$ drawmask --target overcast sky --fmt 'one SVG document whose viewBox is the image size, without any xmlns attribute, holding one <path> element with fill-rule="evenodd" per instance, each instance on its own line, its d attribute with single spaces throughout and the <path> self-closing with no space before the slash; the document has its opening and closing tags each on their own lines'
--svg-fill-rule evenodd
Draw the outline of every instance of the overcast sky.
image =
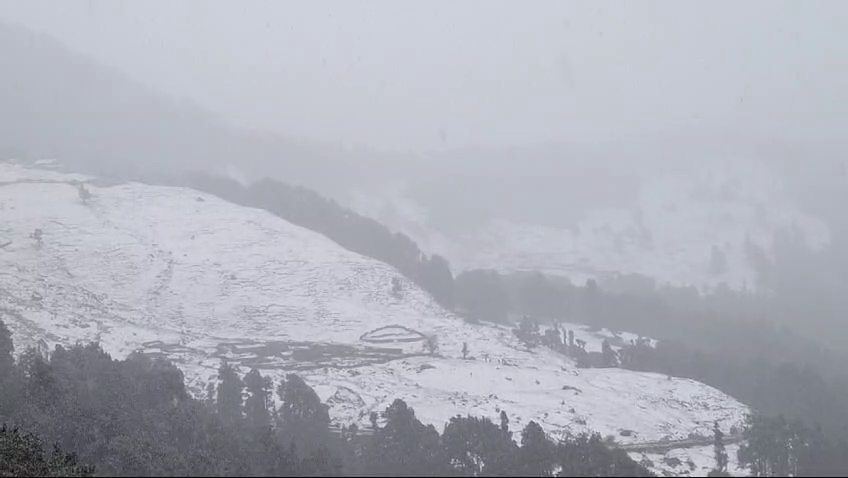
<svg viewBox="0 0 848 478">
<path fill-rule="evenodd" d="M 0 17 L 56 36 L 70 46 L 121 68 L 135 78 L 175 95 L 189 97 L 242 126 L 300 136 L 357 143 L 374 147 L 417 151 L 469 145 L 497 146 L 545 141 L 620 139 L 667 133 L 683 127 L 740 129 L 767 135 L 810 141 L 840 139 L 848 120 L 848 2 L 786 1 L 555 1 L 437 0 L 414 1 L 154 0 L 0 0 Z"/>
</svg>

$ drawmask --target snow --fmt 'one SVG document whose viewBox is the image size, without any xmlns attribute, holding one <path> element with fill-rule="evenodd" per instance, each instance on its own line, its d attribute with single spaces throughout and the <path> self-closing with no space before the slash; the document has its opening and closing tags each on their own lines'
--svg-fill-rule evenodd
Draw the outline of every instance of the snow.
<svg viewBox="0 0 848 478">
<path fill-rule="evenodd" d="M 430 296 L 404 278 L 400 296 L 392 293 L 392 279 L 402 275 L 388 265 L 347 251 L 327 238 L 258 209 L 240 207 L 194 190 L 127 183 L 102 186 L 91 178 L 0 163 L 0 243 L 12 242 L 0 250 L 0 313 L 13 334 L 18 353 L 30 345 L 46 346 L 96 340 L 117 359 L 136 351 L 167 356 L 183 370 L 191 391 L 201 397 L 223 358 L 247 371 L 254 366 L 277 381 L 287 373 L 299 373 L 330 406 L 333 423 L 368 427 L 370 411 L 381 411 L 396 398 L 406 400 L 421 420 L 440 429 L 450 417 L 463 413 L 496 418 L 505 409 L 515 432 L 534 419 L 552 435 L 593 429 L 622 443 L 686 438 L 692 432 L 708 437 L 716 419 L 725 430 L 740 423 L 747 407 L 722 392 L 694 381 L 616 369 L 577 369 L 572 360 L 543 348 L 527 351 L 506 327 L 470 324 L 439 307 Z M 627 342 L 636 336 L 569 324 L 576 337 L 587 341 L 587 350 L 600 350 L 600 340 L 618 335 Z M 76 181 L 88 182 L 92 197 L 86 204 L 78 197 Z M 427 336 L 438 338 L 438 355 L 428 352 Z M 43 231 L 42 244 L 30 236 L 37 228 Z M 467 361 L 461 357 L 466 341 L 471 354 Z M 618 435 L 624 429 L 635 431 L 629 438 Z"/>
<path fill-rule="evenodd" d="M 611 348 L 617 351 L 627 344 L 631 344 L 641 338 L 646 341 L 646 345 L 652 346 L 656 346 L 657 342 L 656 340 L 634 334 L 629 332 L 615 331 L 604 328 L 597 329 L 586 325 L 561 322 L 557 326 L 562 330 L 574 332 L 575 340 L 583 340 L 586 344 L 585 348 L 587 352 L 601 352 L 603 341 L 606 340 L 610 344 Z M 544 333 L 550 326 L 540 326 L 540 333 Z"/>
<path fill-rule="evenodd" d="M 656 279 L 660 284 L 693 285 L 704 291 L 723 283 L 736 290 L 755 286 L 755 272 L 744 256 L 745 237 L 768 251 L 775 231 L 783 227 L 797 227 L 812 248 L 819 248 L 829 242 L 829 230 L 823 221 L 801 212 L 786 196 L 781 182 L 766 165 L 750 160 L 705 164 L 696 170 L 687 172 L 669 170 L 633 179 L 641 182 L 636 202 L 620 208 L 589 208 L 583 219 L 572 228 L 558 228 L 522 223 L 495 218 L 487 226 L 462 235 L 436 231 L 429 225 L 427 207 L 411 200 L 402 181 L 352 193 L 349 204 L 353 209 L 411 237 L 427 253 L 437 253 L 447 258 L 456 271 L 479 268 L 491 268 L 503 271 L 533 270 L 570 277 L 573 282 L 583 284 L 586 279 L 609 277 L 618 274 L 639 274 Z M 710 269 L 711 250 L 714 245 L 724 252 L 729 266 L 726 272 L 712 273 Z"/>
<path fill-rule="evenodd" d="M 682 448 L 671 450 L 665 453 L 629 453 L 631 458 L 646 465 L 660 476 L 706 476 L 715 466 L 714 450 L 712 445 L 687 448 Z M 728 457 L 728 472 L 733 476 L 749 476 L 750 472 L 746 469 L 739 466 L 737 455 L 739 446 L 732 444 L 725 447 Z"/>
</svg>

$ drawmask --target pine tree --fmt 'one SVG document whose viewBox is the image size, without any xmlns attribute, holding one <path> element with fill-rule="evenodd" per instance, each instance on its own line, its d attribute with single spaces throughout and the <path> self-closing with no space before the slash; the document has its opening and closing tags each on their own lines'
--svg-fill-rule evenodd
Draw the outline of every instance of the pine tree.
<svg viewBox="0 0 848 478">
<path fill-rule="evenodd" d="M 401 400 L 397 399 L 384 411 L 385 426 L 375 431 L 370 443 L 367 470 L 375 475 L 408 476 L 443 476 L 448 473 L 442 451 L 438 432 L 432 425 L 426 426 L 415 417 L 414 410 Z"/>
<path fill-rule="evenodd" d="M 220 381 L 217 388 L 217 410 L 219 415 L 226 423 L 233 423 L 242 417 L 244 383 L 233 366 L 227 363 L 223 363 L 220 367 L 218 373 L 218 377 Z"/>
<path fill-rule="evenodd" d="M 271 384 L 269 380 L 262 376 L 259 370 L 253 369 L 243 379 L 249 395 L 245 403 L 245 413 L 250 424 L 255 430 L 259 430 L 268 427 L 270 420 L 269 405 L 271 389 Z"/>
<path fill-rule="evenodd" d="M 214 382 L 209 382 L 206 387 L 206 395 L 203 402 L 206 406 L 210 407 L 210 409 L 214 410 L 216 406 L 216 387 Z"/>
<path fill-rule="evenodd" d="M 85 477 L 94 476 L 94 467 L 78 465 L 77 455 L 63 453 L 59 448 L 54 446 L 52 454 L 45 453 L 41 440 L 32 434 L 22 433 L 16 429 L 9 429 L 5 425 L 0 428 L 0 476 L 22 477 L 29 476 L 52 476 Z"/>
<path fill-rule="evenodd" d="M 14 357 L 13 359 L 14 346 L 10 332 L 1 319 L 0 322 L 0 383 L 11 374 L 14 366 Z"/>
<path fill-rule="evenodd" d="M 727 473 L 728 457 L 724 443 L 724 433 L 720 430 L 717 420 L 714 424 L 714 446 L 715 466 L 709 476 L 731 476 Z"/>
<path fill-rule="evenodd" d="M 503 427 L 499 427 L 486 418 L 464 417 L 458 415 L 450 419 L 441 438 L 448 462 L 455 465 L 454 475 L 487 476 L 514 476 L 517 447 Z M 507 414 L 502 413 L 501 417 L 502 423 Z"/>
<path fill-rule="evenodd" d="M 506 436 L 510 436 L 509 423 L 509 419 L 505 411 L 501 409 L 500 416 L 500 429 L 502 433 Z"/>
<path fill-rule="evenodd" d="M 2 320 L 0 320 L 0 417 L 8 416 L 17 399 L 18 381 L 15 373 L 14 346 L 10 332 L 6 327 Z"/>
<path fill-rule="evenodd" d="M 799 423 L 789 423 L 782 415 L 775 418 L 756 414 L 750 414 L 746 416 L 742 434 L 744 442 L 740 447 L 738 454 L 739 463 L 749 468 L 753 476 L 797 476 L 799 467 L 805 464 L 808 459 L 809 447 L 808 431 Z"/>
<path fill-rule="evenodd" d="M 279 427 L 284 442 L 293 443 L 303 458 L 317 452 L 320 444 L 325 443 L 329 440 L 329 407 L 322 402 L 314 390 L 306 384 L 302 378 L 294 374 L 288 374 L 285 380 L 280 383 L 277 389 L 278 395 L 282 403 L 279 409 Z"/>
<path fill-rule="evenodd" d="M 378 421 L 379 416 L 377 412 L 372 411 L 369 415 L 369 420 L 371 427 L 372 431 L 376 433 L 379 428 Z"/>
<path fill-rule="evenodd" d="M 521 435 L 522 439 L 518 463 L 519 469 L 522 476 L 553 476 L 553 470 L 555 466 L 556 454 L 556 446 L 548 439 L 543 430 L 536 422 L 532 421 L 527 424 Z"/>
<path fill-rule="evenodd" d="M 618 360 L 615 351 L 611 347 L 608 341 L 605 338 L 602 343 L 602 354 L 604 365 L 604 367 L 610 368 L 618 365 Z"/>
</svg>

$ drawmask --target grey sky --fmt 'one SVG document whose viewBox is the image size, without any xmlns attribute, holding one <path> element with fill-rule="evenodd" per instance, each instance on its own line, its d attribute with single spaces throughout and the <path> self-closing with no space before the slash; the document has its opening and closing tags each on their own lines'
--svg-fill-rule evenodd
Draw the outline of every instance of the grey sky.
<svg viewBox="0 0 848 478">
<path fill-rule="evenodd" d="M 54 35 L 74 48 L 117 66 L 138 79 L 177 96 L 188 96 L 242 126 L 299 136 L 358 143 L 381 148 L 419 150 L 470 145 L 497 145 L 546 141 L 619 139 L 666 133 L 683 127 L 732 128 L 789 139 L 812 141 L 840 139 L 848 117 L 848 2 L 838 1 L 557 1 L 422 1 L 144 0 L 0 0 L 0 17 Z"/>
</svg>

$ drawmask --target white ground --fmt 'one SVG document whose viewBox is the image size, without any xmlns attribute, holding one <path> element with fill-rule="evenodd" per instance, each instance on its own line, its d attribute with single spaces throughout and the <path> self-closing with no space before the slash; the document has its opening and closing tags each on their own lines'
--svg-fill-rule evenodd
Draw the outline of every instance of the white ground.
<svg viewBox="0 0 848 478">
<path fill-rule="evenodd" d="M 536 270 L 570 277 L 574 283 L 583 284 L 587 278 L 636 273 L 655 278 L 660 284 L 693 285 L 704 291 L 723 282 L 732 288 L 754 287 L 755 274 L 745 257 L 743 245 L 747 235 L 756 244 L 769 250 L 775 229 L 793 225 L 800 229 L 813 248 L 829 242 L 829 231 L 824 223 L 799 211 L 785 196 L 781 182 L 766 166 L 748 160 L 703 166 L 700 170 L 687 173 L 672 171 L 641 178 L 638 198 L 629 208 L 589 210 L 575 231 L 497 220 L 480 230 L 460 237 L 450 237 L 429 226 L 426 205 L 417 204 L 408 197 L 402 184 L 387 185 L 382 191 L 373 187 L 353 194 L 349 205 L 358 212 L 382 222 L 392 229 L 406 233 L 428 253 L 438 253 L 447 258 L 455 269 L 491 268 L 504 271 Z M 709 264 L 713 244 L 726 254 L 729 267 L 725 273 L 711 274 Z"/>
<path fill-rule="evenodd" d="M 568 431 L 595 430 L 622 443 L 684 438 L 691 433 L 708 436 L 716 419 L 725 430 L 739 423 L 747 408 L 723 393 L 694 381 L 615 369 L 578 370 L 569 359 L 546 350 L 526 351 L 506 328 L 468 324 L 437 306 L 428 295 L 406 280 L 401 297 L 392 296 L 391 279 L 400 275 L 388 265 L 347 251 L 323 236 L 291 224 L 261 210 L 240 207 L 194 190 L 130 184 L 88 187 L 94 197 L 84 205 L 71 181 L 87 178 L 0 164 L 0 244 L 13 241 L 0 250 L 0 311 L 18 347 L 97 340 L 117 359 L 137 350 L 165 354 L 181 367 L 192 390 L 200 395 L 224 356 L 246 368 L 254 364 L 275 379 L 296 369 L 330 405 L 335 423 L 367 425 L 369 411 L 385 409 L 396 397 L 406 400 L 422 421 L 440 426 L 457 413 L 496 417 L 500 409 L 508 411 L 514 431 L 534 419 L 554 435 Z M 569 326 L 596 351 L 606 331 L 595 333 Z M 439 356 L 427 356 L 425 342 L 419 333 L 438 337 Z M 397 344 L 373 343 L 393 334 L 403 341 Z M 462 344 L 467 341 L 473 359 L 462 360 Z M 43 229 L 42 245 L 29 235 L 38 228 Z M 630 437 L 618 436 L 624 428 L 636 432 Z M 406 329 L 374 331 L 394 324 Z"/>
<path fill-rule="evenodd" d="M 712 445 L 672 450 L 664 454 L 654 453 L 630 453 L 631 458 L 646 465 L 660 476 L 705 476 L 713 469 L 715 461 Z M 750 476 L 748 469 L 739 468 L 737 459 L 738 445 L 729 445 L 725 447 L 728 455 L 728 472 L 733 476 Z"/>
</svg>

